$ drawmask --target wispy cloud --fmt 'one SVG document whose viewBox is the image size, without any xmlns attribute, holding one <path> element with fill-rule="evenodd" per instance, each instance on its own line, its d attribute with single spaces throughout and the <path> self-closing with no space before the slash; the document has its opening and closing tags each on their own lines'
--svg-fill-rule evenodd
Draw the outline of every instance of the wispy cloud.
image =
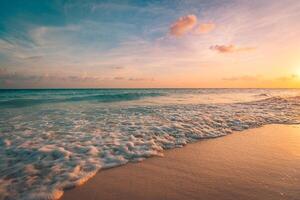
<svg viewBox="0 0 300 200">
<path fill-rule="evenodd" d="M 154 78 L 142 78 L 132 77 L 128 78 L 124 77 L 115 77 L 112 79 L 119 81 L 137 81 L 150 82 L 154 81 Z"/>
<path fill-rule="evenodd" d="M 220 53 L 228 53 L 245 52 L 255 50 L 255 48 L 253 47 L 238 47 L 234 45 L 213 45 L 215 46 L 211 46 L 210 49 L 216 51 Z"/>
<path fill-rule="evenodd" d="M 117 80 L 124 80 L 126 78 L 122 77 L 115 77 L 112 79 Z"/>
<path fill-rule="evenodd" d="M 124 67 L 122 66 L 112 66 L 111 69 L 118 70 L 124 69 Z"/>
<path fill-rule="evenodd" d="M 300 80 L 299 76 L 295 74 L 290 74 L 292 75 L 280 76 L 269 76 L 255 75 L 251 75 L 235 76 L 222 78 L 222 80 L 228 83 L 240 84 L 262 84 L 268 87 L 284 87 L 287 85 L 292 84 L 298 85 Z"/>
<path fill-rule="evenodd" d="M 77 85 L 75 86 L 85 85 L 89 86 L 90 85 L 102 85 L 108 81 L 112 83 L 114 82 L 118 83 L 119 82 L 125 83 L 134 82 L 153 82 L 155 78 L 139 77 L 122 77 L 124 76 L 109 77 L 91 76 L 84 73 L 80 75 L 75 75 L 53 74 L 33 74 L 17 72 L 8 71 L 7 69 L 0 69 L 0 88 L 5 87 L 15 87 L 20 88 L 29 86 L 29 87 L 41 85 L 49 83 L 55 87 L 61 85 Z"/>
<path fill-rule="evenodd" d="M 150 81 L 154 81 L 154 78 L 130 78 L 127 80 L 132 81 L 148 81 L 146 82 Z"/>
<path fill-rule="evenodd" d="M 10 84 L 26 82 L 27 83 L 48 82 L 56 82 L 54 81 L 63 82 L 71 82 L 75 83 L 90 82 L 95 82 L 103 80 L 101 77 L 92 76 L 88 76 L 84 74 L 80 76 L 74 75 L 69 75 L 65 76 L 61 75 L 54 75 L 44 74 L 40 75 L 36 74 L 32 74 L 16 72 L 9 72 L 8 70 L 4 69 L 0 69 L 0 82 L 4 83 L 4 84 L 8 83 Z"/>
<path fill-rule="evenodd" d="M 197 34 L 203 34 L 208 33 L 212 31 L 216 28 L 216 24 L 212 23 L 203 23 L 201 24 L 196 28 L 194 32 Z"/>
<path fill-rule="evenodd" d="M 243 76 L 237 76 L 224 78 L 221 80 L 228 81 L 256 81 L 261 79 L 263 77 L 261 76 L 252 76 L 247 75 Z"/>
<path fill-rule="evenodd" d="M 289 76 L 282 76 L 277 78 L 276 80 L 284 82 L 290 81 L 294 81 L 300 78 L 299 77 L 299 76 L 295 74 L 293 74 Z"/>
</svg>

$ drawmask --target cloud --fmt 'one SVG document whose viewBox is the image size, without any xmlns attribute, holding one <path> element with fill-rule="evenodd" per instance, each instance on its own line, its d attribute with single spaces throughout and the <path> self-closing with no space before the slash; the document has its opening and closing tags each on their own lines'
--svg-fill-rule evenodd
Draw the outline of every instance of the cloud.
<svg viewBox="0 0 300 200">
<path fill-rule="evenodd" d="M 183 35 L 189 32 L 193 32 L 195 34 L 203 34 L 208 33 L 214 30 L 216 26 L 214 23 L 199 23 L 197 26 L 197 17 L 194 15 L 187 15 L 181 17 L 175 22 L 171 25 L 170 30 L 170 34 L 178 37 Z"/>
<path fill-rule="evenodd" d="M 201 24 L 196 28 L 195 33 L 199 34 L 203 34 L 208 33 L 214 30 L 216 26 L 214 23 L 203 23 Z"/>
<path fill-rule="evenodd" d="M 211 46 L 210 49 L 216 51 L 220 53 L 231 53 L 242 52 L 251 51 L 255 49 L 254 47 L 238 47 L 234 45 L 213 45 L 215 46 Z"/>
<path fill-rule="evenodd" d="M 285 76 L 279 77 L 276 79 L 279 81 L 284 81 L 282 82 L 297 80 L 299 77 L 295 74 L 293 74 L 289 76 Z"/>
<path fill-rule="evenodd" d="M 25 60 L 38 60 L 43 58 L 43 56 L 37 56 L 39 55 L 35 56 L 30 56 L 22 58 Z"/>
<path fill-rule="evenodd" d="M 119 77 L 115 77 L 112 79 L 119 81 L 141 81 L 150 82 L 154 81 L 154 78 L 136 78 L 130 77 L 132 78 Z"/>
<path fill-rule="evenodd" d="M 154 78 L 130 78 L 127 80 L 132 81 L 154 81 Z"/>
<path fill-rule="evenodd" d="M 124 80 L 124 77 L 114 77 L 114 80 Z"/>
<path fill-rule="evenodd" d="M 183 35 L 190 31 L 194 28 L 197 23 L 197 17 L 194 15 L 188 15 L 186 16 L 180 17 L 177 21 L 172 24 L 170 28 L 170 34 L 178 37 Z"/>
<path fill-rule="evenodd" d="M 89 76 L 84 75 L 78 76 L 77 75 L 61 76 L 45 74 L 41 75 L 30 74 L 26 74 L 15 72 L 10 72 L 5 69 L 0 69 L 0 81 L 4 83 L 28 83 L 47 82 L 95 82 L 103 80 L 99 77 Z"/>
<path fill-rule="evenodd" d="M 252 76 L 247 75 L 243 76 L 238 76 L 234 77 L 224 78 L 221 80 L 228 81 L 257 81 L 261 79 L 261 76 Z"/>
<path fill-rule="evenodd" d="M 120 70 L 120 69 L 124 69 L 124 67 L 122 66 L 112 66 L 111 69 Z"/>
<path fill-rule="evenodd" d="M 292 74 L 290 75 L 283 76 L 277 77 L 270 77 L 268 78 L 261 75 L 252 76 L 250 75 L 238 76 L 226 77 L 222 79 L 223 81 L 232 82 L 249 82 L 254 83 L 258 82 L 269 83 L 279 83 L 281 84 L 286 83 L 290 83 L 297 82 L 300 80 L 298 75 L 294 74 Z"/>
<path fill-rule="evenodd" d="M 92 85 L 103 83 L 103 81 L 119 82 L 153 82 L 155 78 L 141 77 L 125 77 L 121 76 L 111 77 L 102 77 L 96 76 L 89 76 L 85 74 L 79 75 L 74 75 L 52 74 L 34 74 L 18 72 L 9 71 L 6 69 L 0 69 L 0 88 L 5 87 L 14 87 L 18 88 L 27 87 L 32 87 L 44 85 L 51 85 L 55 87 L 62 85 Z"/>
</svg>

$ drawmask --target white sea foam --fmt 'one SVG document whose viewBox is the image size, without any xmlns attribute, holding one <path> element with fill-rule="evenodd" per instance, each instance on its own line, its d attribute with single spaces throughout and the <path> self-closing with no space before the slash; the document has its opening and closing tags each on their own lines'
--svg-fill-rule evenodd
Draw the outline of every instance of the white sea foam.
<svg viewBox="0 0 300 200">
<path fill-rule="evenodd" d="M 30 108 L 18 109 L 7 109 L 0 119 L 0 197 L 8 200 L 15 199 L 58 199 L 63 193 L 63 189 L 74 187 L 82 184 L 94 175 L 100 169 L 118 166 L 131 162 L 139 161 L 152 156 L 163 156 L 163 150 L 182 146 L 200 139 L 224 136 L 236 131 L 258 127 L 268 124 L 290 124 L 299 123 L 300 103 L 300 97 L 291 97 L 285 98 L 274 97 L 266 99 L 243 103 L 211 104 L 186 104 L 154 105 L 122 106 L 106 106 L 90 105 L 44 106 L 34 110 Z"/>
</svg>

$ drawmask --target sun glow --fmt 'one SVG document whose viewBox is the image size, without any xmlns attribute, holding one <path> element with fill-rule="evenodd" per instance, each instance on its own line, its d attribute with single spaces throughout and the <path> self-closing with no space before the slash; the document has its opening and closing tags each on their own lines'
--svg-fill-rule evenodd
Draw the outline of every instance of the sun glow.
<svg viewBox="0 0 300 200">
<path fill-rule="evenodd" d="M 300 62 L 297 66 L 296 68 L 295 66 L 295 75 L 299 77 L 300 77 Z"/>
</svg>

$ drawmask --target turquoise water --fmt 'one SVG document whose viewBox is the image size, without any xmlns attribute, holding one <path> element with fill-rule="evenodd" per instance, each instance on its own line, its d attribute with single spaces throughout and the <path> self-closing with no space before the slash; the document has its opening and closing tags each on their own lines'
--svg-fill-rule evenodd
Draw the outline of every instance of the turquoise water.
<svg viewBox="0 0 300 200">
<path fill-rule="evenodd" d="M 258 127 L 268 124 L 290 124 L 299 123 L 300 103 L 300 90 L 274 89 L 52 89 L 48 90 L 0 90 L 0 193 L 7 199 L 55 199 L 62 195 L 64 189 L 80 185 L 91 177 L 99 170 L 142 160 L 155 155 L 162 155 L 164 150 L 183 146 L 189 143 L 203 139 L 224 136 L 236 131 Z"/>
<path fill-rule="evenodd" d="M 89 103 L 97 104 L 102 103 L 114 103 L 123 102 L 141 104 L 145 103 L 150 104 L 185 103 L 225 103 L 249 101 L 275 96 L 296 96 L 300 91 L 296 89 L 37 89 L 27 90 L 18 89 L 14 90 L 0 90 L 0 108 L 20 108 L 29 106 L 46 105 L 56 106 L 57 103 L 76 103 L 76 102 L 84 104 Z M 162 97 L 160 98 L 150 98 L 152 97 Z"/>
<path fill-rule="evenodd" d="M 29 106 L 33 106 L 41 104 L 61 103 L 74 102 L 82 102 L 86 103 L 88 102 L 92 103 L 111 102 L 116 102 L 137 100 L 142 98 L 149 97 L 153 97 L 163 95 L 163 91 L 141 90 L 113 90 L 81 89 L 51 89 L 47 90 L 3 90 L 0 94 L 1 100 L 0 100 L 2 108 L 8 107 L 12 108 Z"/>
</svg>

